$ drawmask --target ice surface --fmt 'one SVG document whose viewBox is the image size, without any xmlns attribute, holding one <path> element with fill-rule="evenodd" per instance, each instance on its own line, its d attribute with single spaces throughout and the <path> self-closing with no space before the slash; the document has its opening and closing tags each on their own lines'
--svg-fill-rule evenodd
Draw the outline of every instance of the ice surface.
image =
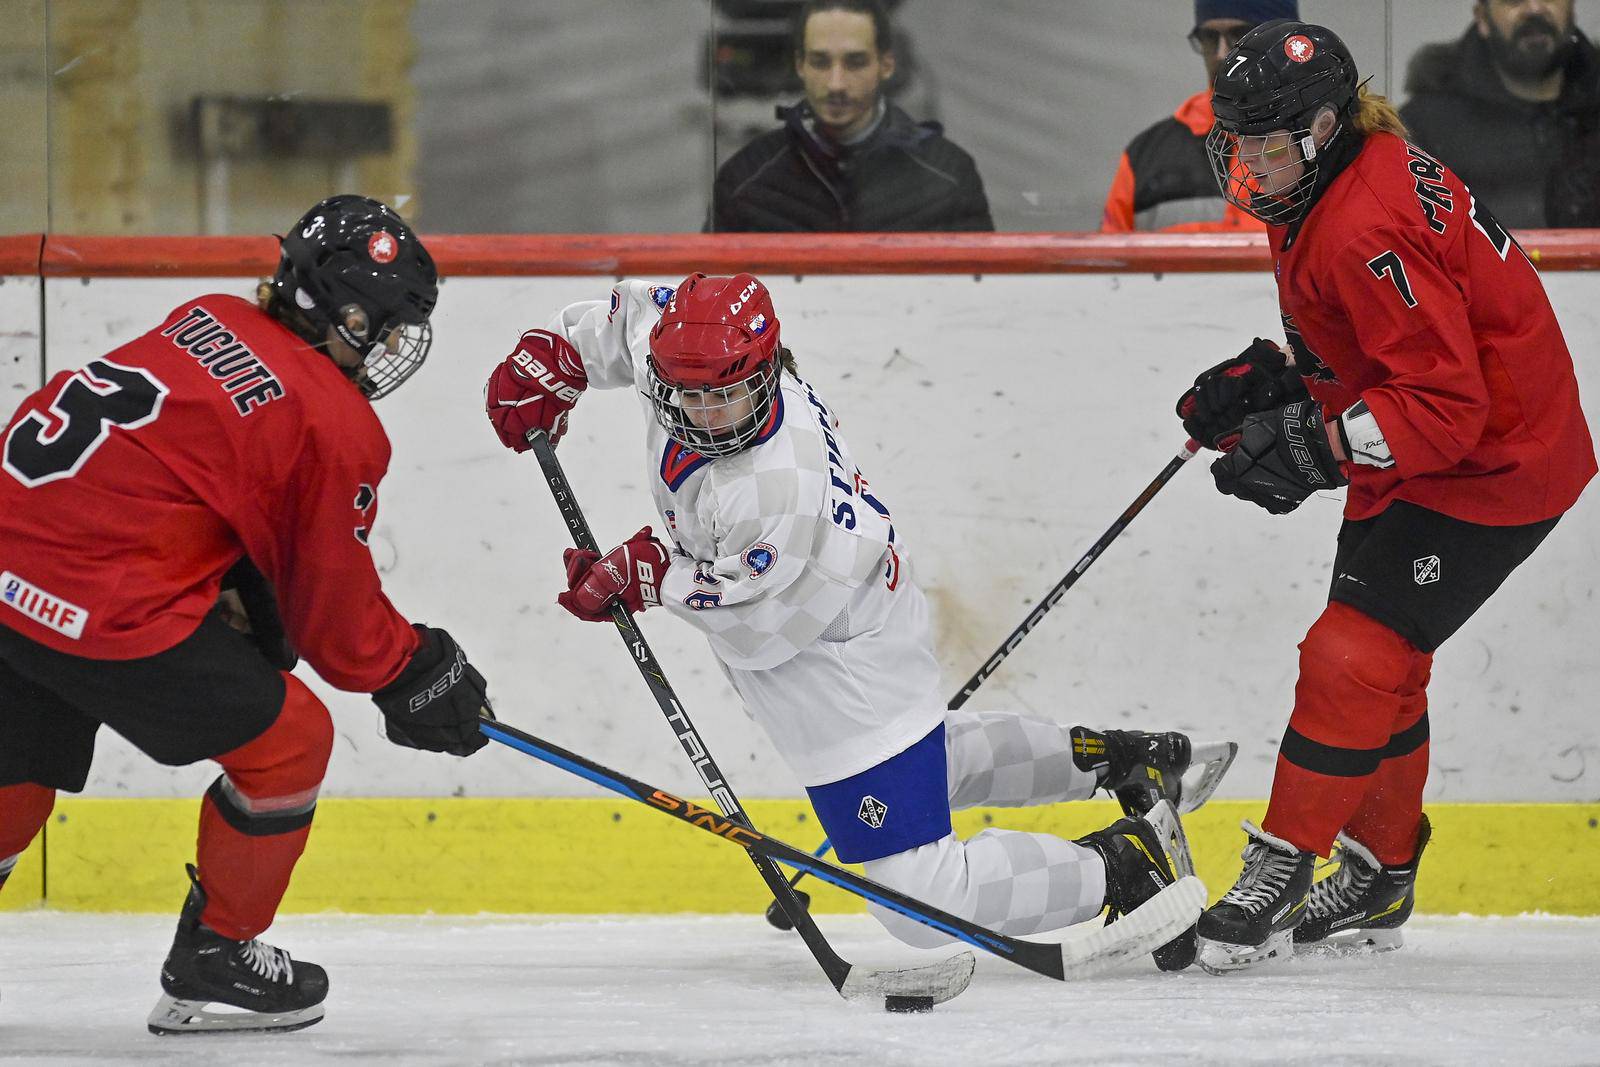
<svg viewBox="0 0 1600 1067">
<path fill-rule="evenodd" d="M 381 1061 L 388 1067 L 418 1064 L 1005 1064 L 1174 1062 L 1343 1064 L 1593 1064 L 1600 1060 L 1600 984 L 1592 962 L 1600 952 L 1600 920 L 1419 918 L 1409 923 L 1407 948 L 1380 956 L 1293 961 L 1272 972 L 1213 979 L 1196 970 L 1163 976 L 1144 960 L 1105 978 L 1068 985 L 1051 982 L 980 952 L 978 973 L 966 994 L 926 1015 L 895 1015 L 849 1007 L 835 995 L 795 936 L 770 929 L 760 917 L 587 919 L 286 916 L 267 938 L 328 967 L 332 989 L 325 1021 L 296 1035 L 156 1038 L 144 1030 L 174 918 L 26 912 L 0 915 L 0 1063 L 208 1063 L 326 1065 Z M 825 917 L 825 929 L 843 955 L 864 966 L 929 958 L 889 941 L 868 917 Z"/>
</svg>

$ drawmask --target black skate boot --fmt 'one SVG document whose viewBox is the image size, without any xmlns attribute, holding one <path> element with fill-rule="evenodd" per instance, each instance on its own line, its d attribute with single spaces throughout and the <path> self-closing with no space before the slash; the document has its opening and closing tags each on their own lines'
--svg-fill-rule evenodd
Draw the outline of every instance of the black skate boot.
<svg viewBox="0 0 1600 1067">
<path fill-rule="evenodd" d="M 1325 949 L 1334 952 L 1385 951 L 1403 947 L 1401 928 L 1413 911 L 1416 874 L 1422 853 L 1431 835 L 1431 827 L 1425 814 L 1420 823 L 1415 855 L 1409 863 L 1395 866 L 1382 866 L 1366 847 L 1341 833 L 1336 846 L 1336 869 L 1312 886 L 1304 920 L 1294 931 L 1293 941 L 1304 950 Z"/>
<path fill-rule="evenodd" d="M 1107 924 L 1138 907 L 1161 890 L 1193 872 L 1193 863 L 1184 831 L 1170 803 L 1159 802 L 1143 817 L 1127 817 L 1075 841 L 1098 852 L 1105 864 Z M 1193 927 L 1151 953 L 1159 969 L 1176 972 L 1189 966 L 1196 957 L 1196 935 Z"/>
<path fill-rule="evenodd" d="M 1187 735 L 1179 732 L 1097 731 L 1075 726 L 1070 732 L 1074 762 L 1079 769 L 1096 772 L 1100 785 L 1115 795 L 1126 816 L 1141 816 L 1162 798 L 1171 802 L 1177 812 L 1184 815 L 1198 808 L 1211 796 L 1237 753 L 1237 744 L 1223 742 L 1194 746 Z M 1201 770 L 1186 784 L 1185 775 L 1193 765 Z"/>
<path fill-rule="evenodd" d="M 160 1035 L 218 1031 L 239 1032 L 291 1031 L 305 1028 L 323 1019 L 328 983 L 324 969 L 314 964 L 292 960 L 287 952 L 257 940 L 235 941 L 210 930 L 199 921 L 207 900 L 194 865 L 186 866 L 192 885 L 181 915 L 175 939 L 161 972 L 161 984 L 165 993 L 147 1020 L 150 1032 Z M 206 1009 L 210 1003 L 225 1004 L 240 1011 L 214 1012 Z"/>
<path fill-rule="evenodd" d="M 1222 974 L 1292 955 L 1291 933 L 1304 920 L 1316 856 L 1263 831 L 1247 821 L 1242 824 L 1250 839 L 1243 852 L 1244 868 L 1235 884 L 1219 902 L 1201 914 L 1198 924 L 1200 966 L 1209 973 Z"/>
</svg>

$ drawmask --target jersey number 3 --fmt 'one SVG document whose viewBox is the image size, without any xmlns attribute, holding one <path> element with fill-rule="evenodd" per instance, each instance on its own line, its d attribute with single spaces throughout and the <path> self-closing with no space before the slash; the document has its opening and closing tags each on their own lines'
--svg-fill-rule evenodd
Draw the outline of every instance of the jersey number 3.
<svg viewBox="0 0 1600 1067">
<path fill-rule="evenodd" d="M 1381 279 L 1386 276 L 1392 281 L 1408 308 L 1415 308 L 1418 304 L 1400 258 L 1394 251 L 1389 250 L 1367 262 L 1367 266 L 1374 276 Z"/>
<path fill-rule="evenodd" d="M 102 359 L 91 362 L 68 377 L 48 405 L 49 416 L 31 411 L 14 425 L 5 438 L 3 466 L 8 474 L 30 488 L 75 475 L 92 454 L 108 437 L 112 425 L 131 430 L 156 420 L 168 388 L 146 370 L 121 366 Z"/>
</svg>

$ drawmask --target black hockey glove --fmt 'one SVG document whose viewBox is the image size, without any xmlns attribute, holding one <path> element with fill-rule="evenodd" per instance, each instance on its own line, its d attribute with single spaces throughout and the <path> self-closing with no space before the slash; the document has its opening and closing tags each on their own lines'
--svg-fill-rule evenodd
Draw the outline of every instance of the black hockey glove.
<svg viewBox="0 0 1600 1067">
<path fill-rule="evenodd" d="M 298 653 L 286 634 L 278 609 L 274 592 L 269 582 L 248 556 L 242 556 L 224 576 L 221 585 L 223 592 L 231 590 L 237 595 L 244 612 L 245 633 L 275 670 L 290 671 L 299 663 Z M 224 609 L 223 614 L 228 617 L 233 613 Z M 229 618 L 231 625 L 240 625 Z"/>
<path fill-rule="evenodd" d="M 1175 408 L 1186 431 L 1192 438 L 1209 447 L 1225 450 L 1247 415 L 1277 407 L 1305 397 L 1306 392 L 1298 371 L 1287 365 L 1287 357 L 1274 343 L 1257 337 L 1240 355 L 1210 368 L 1196 378 L 1194 386 L 1180 397 Z"/>
<path fill-rule="evenodd" d="M 371 696 L 385 717 L 387 736 L 395 745 L 467 757 L 488 742 L 477 726 L 482 718 L 494 719 L 483 676 L 467 662 L 465 654 L 445 630 L 417 624 L 421 645 L 398 678 Z"/>
<path fill-rule="evenodd" d="M 1239 439 L 1231 451 L 1213 463 L 1211 469 L 1219 491 L 1260 505 L 1274 515 L 1292 511 L 1314 492 L 1348 484 L 1333 455 L 1318 402 L 1304 399 L 1269 412 L 1255 413 L 1245 417 Z"/>
</svg>

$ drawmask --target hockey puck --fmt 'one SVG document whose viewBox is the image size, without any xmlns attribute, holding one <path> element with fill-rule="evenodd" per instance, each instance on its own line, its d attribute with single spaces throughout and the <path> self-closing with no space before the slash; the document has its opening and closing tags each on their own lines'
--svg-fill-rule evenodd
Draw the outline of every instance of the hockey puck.
<svg viewBox="0 0 1600 1067">
<path fill-rule="evenodd" d="M 775 900 L 766 909 L 766 919 L 768 923 L 777 929 L 786 931 L 794 928 L 787 915 Z M 803 908 L 809 909 L 810 897 L 806 892 L 796 889 L 794 893 Z"/>
<path fill-rule="evenodd" d="M 899 1013 L 913 1013 L 928 1012 L 933 1009 L 935 1002 L 932 996 L 916 996 L 886 995 L 885 1000 L 885 1011 Z"/>
</svg>

